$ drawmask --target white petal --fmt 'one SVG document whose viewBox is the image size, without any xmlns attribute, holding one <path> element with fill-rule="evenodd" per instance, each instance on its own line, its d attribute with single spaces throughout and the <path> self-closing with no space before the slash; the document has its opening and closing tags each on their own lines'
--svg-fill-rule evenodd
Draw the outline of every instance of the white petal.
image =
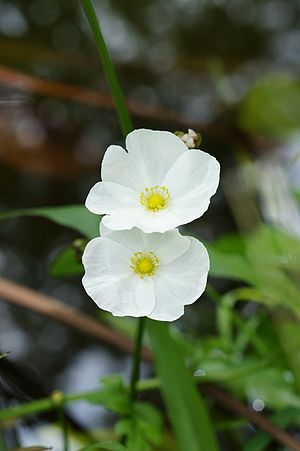
<svg viewBox="0 0 300 451">
<path fill-rule="evenodd" d="M 107 215 L 102 218 L 102 223 L 108 228 L 115 231 L 128 230 L 132 229 L 136 224 L 134 213 L 135 207 L 127 207 L 115 210 L 112 214 Z"/>
<path fill-rule="evenodd" d="M 144 233 L 158 232 L 162 233 L 175 228 L 180 224 L 180 220 L 173 212 L 166 210 L 161 210 L 155 213 L 147 210 L 139 205 L 137 206 L 129 207 L 123 207 L 110 212 L 112 213 L 104 217 L 102 221 L 107 228 L 117 231 L 118 230 L 130 229 L 134 227 L 140 228 Z"/>
<path fill-rule="evenodd" d="M 110 280 L 117 277 L 130 274 L 131 273 L 130 264 L 131 253 L 127 248 L 106 238 L 99 237 L 92 240 L 87 244 L 83 254 L 82 261 L 86 269 L 100 280 L 101 279 Z"/>
<path fill-rule="evenodd" d="M 98 214 L 106 214 L 120 209 L 125 208 L 131 207 L 137 203 L 137 199 L 138 197 L 136 192 L 130 189 L 116 183 L 110 182 L 97 182 L 91 189 L 87 197 L 85 205 L 92 212 Z"/>
<path fill-rule="evenodd" d="M 100 225 L 100 233 L 102 237 L 108 238 L 128 248 L 132 253 L 139 252 L 153 252 L 159 259 L 161 265 L 166 265 L 178 258 L 187 251 L 191 244 L 190 238 L 181 235 L 178 230 L 174 230 L 164 233 L 153 233 L 145 234 L 139 229 L 135 227 L 130 230 L 114 231 L 106 227 L 102 221 Z"/>
<path fill-rule="evenodd" d="M 155 306 L 155 296 L 153 280 L 148 277 L 143 278 L 145 279 L 139 279 L 136 290 L 135 299 L 138 311 L 138 315 L 134 316 L 146 316 L 150 314 L 153 310 Z"/>
<path fill-rule="evenodd" d="M 126 147 L 129 153 L 129 158 L 132 165 L 135 166 L 143 181 L 144 185 L 139 188 L 142 190 L 147 187 L 161 185 L 164 178 L 171 167 L 180 156 L 188 151 L 184 143 L 176 136 L 172 133 L 165 131 L 156 131 L 144 129 L 138 129 L 128 134 L 126 140 Z"/>
<path fill-rule="evenodd" d="M 183 236 L 180 234 L 178 230 L 173 230 L 165 233 L 152 233 L 147 235 L 148 239 L 148 246 L 147 250 L 153 252 L 160 260 L 160 265 L 166 265 L 177 259 L 181 256 L 188 250 L 191 245 L 191 241 L 189 237 Z"/>
<path fill-rule="evenodd" d="M 146 233 L 156 232 L 163 233 L 169 230 L 176 228 L 180 223 L 180 221 L 176 215 L 172 212 L 167 209 L 167 208 L 156 212 L 152 212 L 145 209 L 142 207 L 135 211 L 135 225 Z"/>
<path fill-rule="evenodd" d="M 130 264 L 131 252 L 126 248 L 106 238 L 96 238 L 88 243 L 83 255 L 83 262 L 85 269 L 85 274 L 82 280 L 83 285 L 87 293 L 101 309 L 106 310 L 117 316 L 141 316 L 140 298 L 137 306 L 136 291 L 140 279 L 133 273 Z M 151 312 L 153 301 L 151 295 L 151 286 L 147 295 L 147 304 Z"/>
<path fill-rule="evenodd" d="M 170 170 L 162 183 L 168 187 L 171 196 L 171 200 L 169 206 L 170 209 L 179 219 L 180 224 L 184 224 L 193 220 L 201 216 L 207 209 L 209 205 L 211 196 L 216 192 L 219 182 L 220 165 L 216 159 L 207 153 L 197 150 L 190 150 L 179 158 Z"/>
<path fill-rule="evenodd" d="M 164 267 L 158 269 L 157 273 L 154 280 L 155 285 L 156 303 L 155 308 L 149 316 L 152 319 L 166 321 L 174 321 L 184 314 L 184 305 L 191 304 L 197 300 L 203 292 L 206 285 L 209 268 L 209 256 L 203 244 L 194 238 L 190 238 L 191 242 L 190 248 L 180 257 Z"/>
<path fill-rule="evenodd" d="M 135 166 L 129 159 L 128 153 L 121 147 L 113 145 L 109 146 L 104 155 L 102 163 L 101 173 L 101 177 L 103 181 L 107 181 L 114 182 L 140 192 L 141 188 L 139 187 L 143 186 L 143 181 L 140 176 L 139 172 L 136 170 Z"/>
<path fill-rule="evenodd" d="M 143 251 L 147 248 L 147 239 L 148 235 L 145 235 L 140 229 L 134 228 L 130 230 L 115 231 L 110 229 L 106 227 L 102 220 L 101 222 L 100 227 L 100 233 L 102 237 L 106 237 L 120 244 L 130 250 L 132 254 L 136 252 Z"/>
</svg>

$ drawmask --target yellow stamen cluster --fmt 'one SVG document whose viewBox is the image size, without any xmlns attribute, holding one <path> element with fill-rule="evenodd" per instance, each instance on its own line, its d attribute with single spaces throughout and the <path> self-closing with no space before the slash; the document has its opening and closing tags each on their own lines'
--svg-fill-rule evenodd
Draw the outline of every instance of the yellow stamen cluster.
<svg viewBox="0 0 300 451">
<path fill-rule="evenodd" d="M 159 258 L 152 252 L 136 252 L 131 259 L 131 264 L 130 266 L 137 275 L 143 279 L 146 276 L 150 277 L 155 274 L 160 264 Z"/>
<path fill-rule="evenodd" d="M 162 209 L 166 208 L 167 205 L 170 199 L 170 195 L 167 186 L 155 186 L 150 188 L 146 188 L 141 192 L 140 197 L 140 201 L 141 205 L 145 206 L 148 210 L 156 212 Z"/>
</svg>

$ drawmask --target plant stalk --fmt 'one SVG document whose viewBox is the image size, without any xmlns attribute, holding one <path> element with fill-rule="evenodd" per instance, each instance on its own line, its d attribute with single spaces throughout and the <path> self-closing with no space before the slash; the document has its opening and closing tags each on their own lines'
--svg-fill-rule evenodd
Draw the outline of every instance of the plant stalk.
<svg viewBox="0 0 300 451">
<path fill-rule="evenodd" d="M 124 96 L 119 82 L 108 50 L 98 21 L 96 13 L 91 0 L 81 0 L 82 6 L 84 10 L 92 31 L 97 49 L 98 52 L 103 65 L 103 69 L 115 104 L 119 121 L 124 137 L 133 129 L 132 122 L 126 105 Z"/>
<path fill-rule="evenodd" d="M 135 350 L 133 355 L 133 359 L 131 375 L 130 384 L 130 400 L 132 407 L 136 397 L 137 389 L 137 385 L 139 378 L 140 372 L 141 351 L 146 318 L 140 318 L 138 323 L 135 342 Z"/>
<path fill-rule="evenodd" d="M 91 28 L 99 55 L 103 65 L 103 69 L 113 98 L 115 103 L 119 121 L 124 137 L 125 138 L 129 132 L 131 132 L 133 128 L 131 119 L 126 105 L 124 96 L 116 73 L 107 47 L 101 29 L 93 4 L 91 0 L 81 0 L 82 5 Z M 136 388 L 139 377 L 139 373 L 141 356 L 141 349 L 143 337 L 144 325 L 144 318 L 140 318 L 138 324 L 133 362 L 130 385 L 130 397 L 132 408 L 136 395 Z"/>
</svg>

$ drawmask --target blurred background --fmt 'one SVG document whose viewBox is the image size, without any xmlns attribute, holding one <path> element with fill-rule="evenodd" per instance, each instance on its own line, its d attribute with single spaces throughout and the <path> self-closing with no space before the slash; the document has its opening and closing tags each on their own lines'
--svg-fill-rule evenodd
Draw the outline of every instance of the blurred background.
<svg viewBox="0 0 300 451">
<path fill-rule="evenodd" d="M 191 128 L 202 134 L 201 148 L 217 157 L 222 167 L 222 184 L 206 216 L 181 229 L 183 233 L 193 234 L 210 246 L 212 266 L 209 294 L 188 309 L 176 325 L 177 330 L 194 344 L 190 367 L 218 380 L 254 410 L 271 412 L 300 407 L 299 367 L 300 359 L 297 342 L 300 301 L 298 297 L 300 215 L 297 194 L 300 190 L 300 0 L 149 0 L 139 1 L 95 0 L 95 6 L 132 114 L 134 126 L 173 131 Z M 78 1 L 40 0 L 0 0 L 0 210 L 84 203 L 89 188 L 99 179 L 100 162 L 108 145 L 124 143 L 89 28 Z M 10 351 L 9 361 L 13 368 L 0 361 L 3 403 L 12 398 L 31 399 L 36 389 L 39 397 L 55 388 L 72 391 L 95 388 L 101 375 L 116 372 L 129 373 L 129 357 L 59 323 L 1 301 L 0 306 L 0 352 Z M 110 324 L 112 320 L 95 306 L 82 289 L 80 275 L 70 277 L 49 273 L 49 268 L 64 249 L 80 237 L 78 233 L 38 217 L 19 217 L 0 221 L 0 276 L 33 288 Z M 109 427 L 112 416 L 102 408 L 83 404 L 69 407 L 69 413 L 80 428 Z M 50 439 L 40 422 L 20 424 L 14 439 L 29 447 L 39 441 L 55 447 L 55 429 Z M 232 319 L 232 336 L 229 345 L 222 326 L 235 302 L 246 295 L 223 298 L 225 294 L 246 284 L 258 290 L 249 302 L 239 303 Z M 220 432 L 224 450 L 241 449 L 241 443 L 255 434 L 252 425 L 242 424 L 228 433 Z M 254 370 L 245 372 L 230 385 L 231 377 L 222 379 L 223 371 L 255 363 Z M 19 396 L 15 386 L 16 368 L 29 379 Z M 135 322 L 125 320 L 112 326 L 131 333 Z M 246 260 L 254 272 L 254 279 L 240 273 Z M 266 281 L 262 274 L 274 264 L 277 272 L 267 271 Z M 269 449 L 288 449 L 273 443 Z M 151 367 L 144 366 L 144 374 L 151 374 Z M 280 231 L 274 238 L 271 226 Z M 291 431 L 297 435 L 296 419 Z M 283 285 L 276 285 L 281 276 Z"/>
</svg>

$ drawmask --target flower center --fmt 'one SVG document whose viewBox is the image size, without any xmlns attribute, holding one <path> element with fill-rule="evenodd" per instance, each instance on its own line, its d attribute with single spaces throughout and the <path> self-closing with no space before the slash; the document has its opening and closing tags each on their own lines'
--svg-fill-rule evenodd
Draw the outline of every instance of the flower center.
<svg viewBox="0 0 300 451">
<path fill-rule="evenodd" d="M 154 212 L 158 211 L 166 207 L 170 199 L 170 195 L 167 186 L 155 186 L 150 188 L 146 188 L 141 192 L 140 197 L 140 203 L 147 209 Z"/>
<path fill-rule="evenodd" d="M 153 276 L 156 272 L 160 264 L 160 261 L 156 255 L 152 252 L 136 252 L 131 259 L 131 263 L 130 267 L 132 268 L 135 273 L 143 279 L 146 275 L 147 277 Z"/>
</svg>

